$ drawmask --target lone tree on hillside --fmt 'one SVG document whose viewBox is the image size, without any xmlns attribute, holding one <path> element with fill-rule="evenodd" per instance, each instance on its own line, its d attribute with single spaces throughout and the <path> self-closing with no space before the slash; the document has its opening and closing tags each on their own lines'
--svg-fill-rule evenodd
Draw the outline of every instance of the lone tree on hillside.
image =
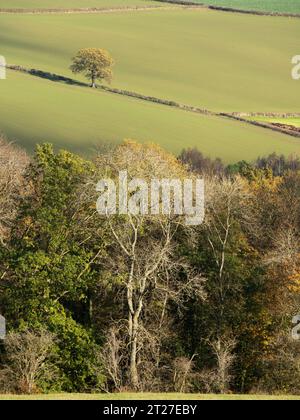
<svg viewBox="0 0 300 420">
<path fill-rule="evenodd" d="M 83 73 L 91 82 L 91 87 L 96 88 L 96 80 L 106 80 L 107 82 L 111 82 L 112 76 L 112 67 L 114 62 L 108 51 L 102 49 L 94 48 L 80 49 L 74 58 L 72 59 L 73 63 L 70 67 L 73 73 Z"/>
</svg>

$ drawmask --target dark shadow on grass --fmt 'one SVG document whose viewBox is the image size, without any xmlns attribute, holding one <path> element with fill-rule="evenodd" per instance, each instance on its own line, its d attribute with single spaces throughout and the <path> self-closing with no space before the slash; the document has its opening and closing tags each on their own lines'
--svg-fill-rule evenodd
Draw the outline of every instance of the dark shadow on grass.
<svg viewBox="0 0 300 420">
<path fill-rule="evenodd" d="M 21 66 L 13 65 L 7 65 L 7 68 L 13 70 L 28 74 L 37 77 L 59 83 L 64 83 L 68 85 L 72 85 L 77 86 L 86 87 L 90 86 L 87 83 L 81 82 L 77 80 L 53 73 L 49 72 L 47 72 L 37 69 L 29 69 Z"/>
</svg>

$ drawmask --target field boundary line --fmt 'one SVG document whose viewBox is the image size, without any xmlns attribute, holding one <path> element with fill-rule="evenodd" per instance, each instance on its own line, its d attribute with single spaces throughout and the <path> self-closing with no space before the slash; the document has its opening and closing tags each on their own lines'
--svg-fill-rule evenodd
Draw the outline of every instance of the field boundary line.
<svg viewBox="0 0 300 420">
<path fill-rule="evenodd" d="M 193 2 L 194 1 L 174 0 L 152 0 L 157 2 L 164 3 L 183 5 L 192 6 L 199 6 L 199 7 L 217 11 L 227 12 L 252 15 L 260 16 L 283 17 L 296 18 L 300 18 L 300 13 L 291 13 L 277 12 L 273 12 L 254 10 L 243 9 L 230 7 L 219 6 Z"/>
<path fill-rule="evenodd" d="M 156 6 L 152 5 L 146 6 L 139 6 L 107 8 L 85 8 L 61 9 L 57 8 L 41 9 L 29 9 L 7 8 L 0 8 L 0 14 L 23 14 L 30 15 L 37 14 L 35 15 L 48 14 L 102 14 L 106 13 L 129 12 L 149 11 L 168 10 L 175 10 L 180 9 L 179 5 L 174 4 L 173 6 Z M 182 6 L 182 8 L 186 8 L 189 6 Z"/>
<path fill-rule="evenodd" d="M 205 9 L 233 13 L 261 16 L 281 17 L 300 18 L 300 13 L 290 13 L 272 12 L 255 10 L 251 10 L 205 4 L 187 0 L 152 0 L 152 1 L 163 4 L 167 4 L 170 6 L 156 6 L 152 5 L 144 6 L 138 6 L 107 8 L 102 7 L 90 8 L 71 8 L 67 9 L 61 8 L 35 9 L 13 8 L 0 8 L 0 14 L 38 14 L 94 14 L 125 12 L 152 11 L 162 10 L 195 9 L 193 10 L 201 9 Z"/>
<path fill-rule="evenodd" d="M 249 124 L 255 126 L 267 129 L 294 137 L 300 138 L 300 133 L 286 129 L 263 122 L 249 120 L 240 116 L 248 113 L 236 113 L 217 112 L 202 108 L 184 104 L 174 101 L 145 95 L 131 91 L 114 88 L 103 85 L 97 85 L 97 88 L 103 91 L 144 101 L 162 105 L 181 110 L 207 116 L 221 117 Z M 55 82 L 68 84 L 70 85 L 82 87 L 91 87 L 88 83 L 78 81 L 78 80 L 70 78 L 53 73 L 42 71 L 43 70 L 25 68 L 25 67 L 17 65 L 6 65 L 6 68 L 15 71 L 23 73 Z M 295 114 L 289 113 L 289 115 L 295 115 Z M 300 114 L 296 113 L 296 117 Z"/>
<path fill-rule="evenodd" d="M 292 113 L 291 112 L 287 113 L 277 112 L 278 113 L 272 112 L 232 112 L 231 115 L 239 117 L 261 117 L 280 118 L 296 118 L 300 117 L 300 112 Z"/>
<path fill-rule="evenodd" d="M 197 107 L 179 103 L 175 101 L 149 96 L 135 92 L 111 87 L 97 84 L 97 88 L 107 92 L 120 95 L 134 98 L 175 108 L 176 108 L 191 112 L 206 115 L 218 115 L 218 113 Z M 91 87 L 88 83 L 78 81 L 78 80 L 70 78 L 53 73 L 47 72 L 37 69 L 32 69 L 26 68 L 22 66 L 16 65 L 6 65 L 6 68 L 11 70 L 20 72 L 55 82 L 65 83 L 71 85 L 85 87 Z"/>
<path fill-rule="evenodd" d="M 243 122 L 256 126 L 269 129 L 273 131 L 278 132 L 289 135 L 293 137 L 300 138 L 300 132 L 295 131 L 282 128 L 265 122 L 250 120 L 247 119 L 236 115 L 236 113 L 219 113 L 220 116 L 223 116 L 227 118 L 233 119 L 237 121 Z"/>
</svg>

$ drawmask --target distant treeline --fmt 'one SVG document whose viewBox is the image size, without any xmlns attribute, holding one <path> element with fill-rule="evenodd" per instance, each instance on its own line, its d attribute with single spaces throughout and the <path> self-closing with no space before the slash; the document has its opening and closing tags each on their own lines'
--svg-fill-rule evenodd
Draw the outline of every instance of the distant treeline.
<svg viewBox="0 0 300 420">
<path fill-rule="evenodd" d="M 256 170 L 269 170 L 276 176 L 283 176 L 286 172 L 291 171 L 300 172 L 300 158 L 297 156 L 291 156 L 287 157 L 283 155 L 279 155 L 273 153 L 266 157 L 259 157 L 254 163 L 249 163 L 246 161 L 241 161 L 234 164 L 225 165 L 220 158 L 214 159 L 206 157 L 196 148 L 191 148 L 187 149 L 184 149 L 178 157 L 181 162 L 188 165 L 191 170 L 197 173 L 224 176 L 236 175 L 238 174 L 251 177 Z"/>
</svg>

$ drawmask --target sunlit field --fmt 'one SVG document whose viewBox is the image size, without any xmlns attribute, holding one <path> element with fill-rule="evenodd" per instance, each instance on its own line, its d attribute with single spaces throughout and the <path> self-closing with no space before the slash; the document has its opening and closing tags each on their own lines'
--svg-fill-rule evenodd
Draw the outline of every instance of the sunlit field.
<svg viewBox="0 0 300 420">
<path fill-rule="evenodd" d="M 0 8 L 9 8 L 32 9 L 48 9 L 59 8 L 63 9 L 70 8 L 115 8 L 119 7 L 142 6 L 140 7 L 150 5 L 159 6 L 159 3 L 154 2 L 150 0 L 83 0 L 30 0 L 26 1 L 22 0 L 0 0 Z"/>
<path fill-rule="evenodd" d="M 299 112 L 299 95 L 291 76 L 291 59 L 298 47 L 300 21 L 296 19 L 245 15 L 212 11 L 204 8 L 194 10 L 170 7 L 166 10 L 119 12 L 107 14 L 7 14 L 0 15 L 0 51 L 8 63 L 55 73 L 85 81 L 84 76 L 72 74 L 69 68 L 73 56 L 80 48 L 99 47 L 107 49 L 115 60 L 112 86 L 217 112 Z M 127 138 L 158 143 L 174 153 L 179 153 L 183 147 L 198 147 L 205 155 L 222 158 L 226 163 L 243 159 L 252 161 L 259 156 L 275 152 L 287 155 L 299 153 L 300 143 L 298 139 L 247 124 L 219 117 L 204 116 L 126 97 L 47 81 L 32 76 L 8 72 L 7 80 L 1 81 L 0 128 L 5 135 L 32 151 L 37 142 L 49 141 L 60 147 L 65 147 L 87 154 L 105 143 L 117 143 Z M 116 0 L 112 4 L 147 4 L 143 1 Z M 83 5 L 83 0 L 63 2 L 64 7 Z M 90 5 L 109 3 L 103 0 L 84 2 Z M 29 7 L 35 7 L 35 1 L 23 3 Z M 39 5 L 47 8 L 50 3 L 46 0 Z M 18 7 L 22 2 L 9 3 Z M 0 7 L 7 3 L 0 0 Z"/>
<path fill-rule="evenodd" d="M 300 13 L 300 4 L 298 0 L 193 0 L 193 1 L 206 4 L 218 6 L 229 7 L 250 10 L 254 10 L 271 12 L 288 13 Z"/>
<path fill-rule="evenodd" d="M 299 151 L 299 140 L 279 133 L 220 117 L 205 116 L 168 107 L 88 88 L 70 86 L 11 71 L 9 71 L 7 79 L 1 86 L 2 91 L 0 125 L 3 132 L 32 151 L 36 142 L 50 141 L 58 147 L 65 147 L 86 154 L 91 152 L 105 143 L 119 143 L 125 138 L 132 138 L 144 142 L 150 141 L 160 144 L 167 149 L 177 154 L 183 147 L 196 146 L 207 155 L 214 157 L 221 156 L 227 163 L 243 159 L 253 160 L 259 155 L 265 155 L 274 151 L 288 155 Z"/>
<path fill-rule="evenodd" d="M 1 54 L 5 56 L 8 63 L 17 64 L 70 76 L 69 65 L 72 57 L 79 48 L 92 47 L 101 47 L 109 50 L 115 60 L 113 86 L 218 111 L 290 112 L 299 110 L 299 94 L 291 77 L 291 59 L 299 49 L 300 20 L 295 19 L 240 15 L 204 10 L 181 10 L 174 10 L 103 14 L 45 15 L 0 15 L 1 32 L 0 36 Z"/>
</svg>

